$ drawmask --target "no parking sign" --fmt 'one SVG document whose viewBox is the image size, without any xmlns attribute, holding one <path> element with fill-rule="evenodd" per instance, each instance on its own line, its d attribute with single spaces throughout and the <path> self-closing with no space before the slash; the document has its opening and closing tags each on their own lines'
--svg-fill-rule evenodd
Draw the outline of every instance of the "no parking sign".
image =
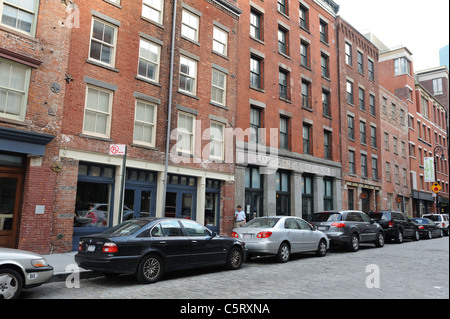
<svg viewBox="0 0 450 319">
<path fill-rule="evenodd" d="M 125 155 L 126 149 L 126 145 L 118 144 L 112 144 L 110 145 L 109 154 L 112 155 L 116 155 L 121 156 Z"/>
</svg>

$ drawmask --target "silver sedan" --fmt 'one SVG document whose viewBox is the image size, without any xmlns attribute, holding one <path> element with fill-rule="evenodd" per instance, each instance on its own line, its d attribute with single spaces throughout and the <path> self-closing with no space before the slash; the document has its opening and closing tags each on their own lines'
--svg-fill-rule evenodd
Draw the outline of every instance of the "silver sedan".
<svg viewBox="0 0 450 319">
<path fill-rule="evenodd" d="M 53 276 L 53 267 L 49 265 L 44 257 L 35 253 L 14 249 L 0 248 L 0 299 L 13 299 L 18 297 L 21 292 L 22 288 L 30 288 L 38 286 L 47 281 Z"/>
<path fill-rule="evenodd" d="M 325 256 L 329 247 L 329 238 L 322 232 L 317 230 L 311 225 L 301 218 L 289 216 L 272 216 L 256 218 L 252 220 L 241 228 L 233 229 L 232 237 L 238 238 L 244 241 L 250 255 L 275 255 L 279 262 L 285 263 L 290 260 L 290 253 L 316 252 L 317 256 L 321 257 Z"/>
</svg>

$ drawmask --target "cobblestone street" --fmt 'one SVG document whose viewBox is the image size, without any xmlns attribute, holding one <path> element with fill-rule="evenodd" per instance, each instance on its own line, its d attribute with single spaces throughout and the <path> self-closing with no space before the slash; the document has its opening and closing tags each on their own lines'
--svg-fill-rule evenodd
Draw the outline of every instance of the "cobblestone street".
<svg viewBox="0 0 450 319">
<path fill-rule="evenodd" d="M 67 288 L 65 282 L 54 282 L 45 284 L 40 287 L 24 291 L 21 299 L 111 299 L 229 299 L 285 299 L 344 298 L 355 299 L 378 298 L 421 298 L 449 298 L 449 237 L 430 240 L 421 240 L 417 242 L 407 241 L 400 245 L 389 243 L 383 248 L 376 248 L 372 245 L 362 245 L 361 250 L 353 254 L 340 249 L 333 249 L 323 258 L 318 258 L 313 255 L 305 255 L 293 256 L 291 261 L 286 264 L 279 264 L 272 258 L 261 258 L 253 259 L 244 264 L 240 271 L 226 271 L 220 268 L 207 269 L 166 274 L 160 282 L 150 285 L 140 285 L 133 276 L 105 277 L 81 280 L 79 288 Z M 366 282 L 372 283 L 373 268 L 373 264 L 379 267 L 379 288 L 367 288 Z"/>
</svg>

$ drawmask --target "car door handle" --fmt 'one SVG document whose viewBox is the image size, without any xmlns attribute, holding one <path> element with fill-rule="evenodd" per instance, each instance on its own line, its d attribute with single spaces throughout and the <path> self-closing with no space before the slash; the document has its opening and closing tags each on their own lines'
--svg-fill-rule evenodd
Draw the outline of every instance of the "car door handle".
<svg viewBox="0 0 450 319">
<path fill-rule="evenodd" d="M 160 246 L 164 246 L 167 245 L 167 242 L 163 241 L 159 243 Z"/>
<path fill-rule="evenodd" d="M 192 242 L 191 240 L 191 245 L 197 245 L 198 243 L 198 241 L 194 240 Z"/>
</svg>

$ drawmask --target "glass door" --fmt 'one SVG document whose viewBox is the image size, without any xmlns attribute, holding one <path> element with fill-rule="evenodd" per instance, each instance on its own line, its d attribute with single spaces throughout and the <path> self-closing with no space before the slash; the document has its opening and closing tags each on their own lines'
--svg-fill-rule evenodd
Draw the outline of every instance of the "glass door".
<svg viewBox="0 0 450 319">
<path fill-rule="evenodd" d="M 192 191 L 178 191 L 176 192 L 167 192 L 166 197 L 165 213 L 165 217 L 172 217 L 190 219 L 195 219 L 196 199 L 196 193 Z"/>
<path fill-rule="evenodd" d="M 20 204 L 22 193 L 22 175 L 18 174 L 4 173 L 0 173 L 0 247 L 14 248 L 16 244 L 16 240 L 18 225 L 20 210 Z"/>
</svg>

